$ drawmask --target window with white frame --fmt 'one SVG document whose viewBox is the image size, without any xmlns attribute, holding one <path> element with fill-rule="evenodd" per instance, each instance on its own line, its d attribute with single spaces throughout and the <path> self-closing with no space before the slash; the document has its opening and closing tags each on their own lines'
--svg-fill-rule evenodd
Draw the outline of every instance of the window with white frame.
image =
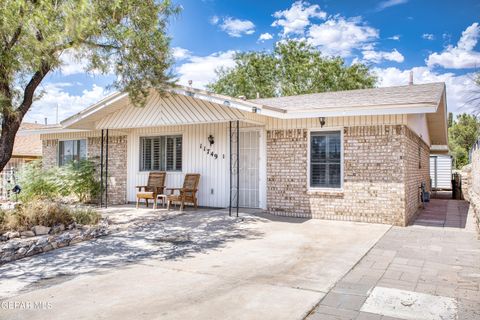
<svg viewBox="0 0 480 320">
<path fill-rule="evenodd" d="M 176 135 L 174 136 L 164 136 L 142 137 L 140 139 L 140 171 L 182 171 L 182 135 Z"/>
<path fill-rule="evenodd" d="M 311 132 L 310 139 L 310 187 L 315 188 L 341 188 L 342 171 L 341 146 L 341 131 L 320 131 L 318 132 Z"/>
<path fill-rule="evenodd" d="M 86 139 L 81 139 L 79 140 L 69 140 L 59 141 L 58 152 L 58 163 L 60 167 L 72 161 L 78 161 L 86 159 L 87 154 L 86 145 Z"/>
</svg>

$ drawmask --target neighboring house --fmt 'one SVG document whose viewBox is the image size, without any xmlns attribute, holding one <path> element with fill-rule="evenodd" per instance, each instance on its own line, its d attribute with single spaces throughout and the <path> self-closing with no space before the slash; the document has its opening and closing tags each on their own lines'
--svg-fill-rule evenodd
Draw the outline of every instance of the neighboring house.
<svg viewBox="0 0 480 320">
<path fill-rule="evenodd" d="M 135 201 L 136 185 L 145 185 L 150 170 L 167 170 L 167 186 L 181 186 L 185 172 L 200 173 L 199 205 L 213 207 L 229 207 L 231 187 L 235 201 L 236 174 L 236 124 L 239 123 L 239 206 L 265 208 L 270 214 L 307 218 L 320 218 L 406 225 L 413 219 L 420 204 L 420 187 L 422 182 L 429 186 L 429 158 L 431 146 L 447 146 L 447 129 L 445 83 L 428 84 L 313 94 L 267 99 L 243 100 L 186 87 L 175 87 L 164 96 L 152 92 L 144 108 L 133 107 L 126 93 L 116 93 L 62 122 L 61 127 L 40 131 L 43 144 L 43 162 L 46 167 L 54 166 L 74 158 L 100 158 L 102 130 L 109 129 L 109 187 L 108 194 L 110 203 L 122 203 Z"/>
<path fill-rule="evenodd" d="M 24 164 L 36 159 L 40 159 L 42 155 L 42 142 L 39 134 L 26 135 L 18 134 L 15 138 L 13 151 L 11 158 L 2 171 L 0 177 L 0 199 L 7 199 L 9 190 L 8 188 L 12 183 L 14 176 L 21 168 Z M 36 130 L 46 127 L 42 125 L 34 123 L 22 123 L 19 131 L 28 130 Z"/>
</svg>

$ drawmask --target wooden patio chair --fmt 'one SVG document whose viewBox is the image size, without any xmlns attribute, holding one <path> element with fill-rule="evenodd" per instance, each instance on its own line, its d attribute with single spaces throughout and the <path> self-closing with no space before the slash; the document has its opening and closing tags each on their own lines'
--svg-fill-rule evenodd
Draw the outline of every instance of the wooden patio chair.
<svg viewBox="0 0 480 320">
<path fill-rule="evenodd" d="M 146 207 L 148 208 L 148 203 L 149 199 L 153 199 L 153 208 L 156 209 L 157 207 L 157 199 L 158 195 L 164 194 L 165 188 L 166 172 L 150 172 L 149 174 L 148 181 L 146 186 L 135 186 L 138 190 L 136 197 L 136 207 L 138 210 L 140 199 L 144 199 L 146 203 Z M 162 198 L 163 205 L 165 205 L 165 198 Z"/>
<path fill-rule="evenodd" d="M 171 194 L 167 195 L 167 208 L 169 211 L 171 203 L 180 203 L 180 210 L 182 211 L 184 207 L 185 203 L 193 204 L 196 209 L 198 206 L 197 197 L 196 195 L 198 190 L 198 186 L 200 178 L 200 174 L 192 174 L 190 173 L 185 175 L 183 186 L 182 188 L 167 188 L 167 190 L 171 190 Z M 179 191 L 179 194 L 174 194 L 175 191 Z"/>
</svg>

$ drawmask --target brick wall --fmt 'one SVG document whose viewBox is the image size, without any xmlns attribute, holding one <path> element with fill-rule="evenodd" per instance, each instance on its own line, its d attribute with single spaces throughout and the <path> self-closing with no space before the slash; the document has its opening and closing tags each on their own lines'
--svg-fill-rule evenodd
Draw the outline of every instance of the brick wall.
<svg viewBox="0 0 480 320">
<path fill-rule="evenodd" d="M 414 135 L 405 125 L 380 125 L 376 126 L 348 127 L 343 129 L 344 141 L 344 182 L 342 190 L 320 191 L 308 190 L 308 130 L 304 129 L 267 131 L 267 203 L 268 211 L 273 214 L 298 217 L 358 221 L 404 225 L 408 222 L 406 205 L 412 207 L 411 190 L 418 179 L 428 173 L 428 151 L 422 159 L 425 167 L 418 176 L 411 168 L 413 168 L 411 154 L 406 160 L 405 151 L 413 149 L 416 141 Z M 410 186 L 407 191 L 405 180 L 407 174 Z M 417 159 L 416 164 L 418 170 L 418 148 L 416 148 Z M 409 216 L 412 209 L 408 208 Z"/>
<path fill-rule="evenodd" d="M 109 204 L 126 204 L 127 174 L 127 136 L 109 136 L 108 169 L 108 199 Z M 101 137 L 89 137 L 87 141 L 87 153 L 89 159 L 97 163 L 97 167 L 100 168 Z"/>
<path fill-rule="evenodd" d="M 109 204 L 122 204 L 126 203 L 127 161 L 127 136 L 109 136 L 109 156 L 108 177 L 109 181 L 108 194 Z M 57 153 L 58 139 L 53 139 L 51 140 L 43 140 L 43 166 L 46 168 L 50 168 L 57 165 Z M 89 137 L 87 140 L 87 158 L 97 163 L 98 171 L 100 173 L 100 161 L 101 137 Z"/>
<path fill-rule="evenodd" d="M 405 224 L 412 222 L 415 217 L 419 207 L 421 205 L 420 194 L 420 187 L 422 182 L 425 182 L 427 190 L 428 192 L 430 189 L 430 178 L 429 159 L 430 153 L 428 145 L 412 131 L 406 127 L 404 127 L 404 142 L 405 166 L 406 170 L 405 175 L 405 199 L 406 203 Z"/>
<path fill-rule="evenodd" d="M 57 165 L 58 159 L 57 149 L 58 147 L 58 140 L 54 139 L 55 140 L 43 140 L 42 143 L 42 164 L 44 168 L 48 169 L 53 167 Z"/>
</svg>

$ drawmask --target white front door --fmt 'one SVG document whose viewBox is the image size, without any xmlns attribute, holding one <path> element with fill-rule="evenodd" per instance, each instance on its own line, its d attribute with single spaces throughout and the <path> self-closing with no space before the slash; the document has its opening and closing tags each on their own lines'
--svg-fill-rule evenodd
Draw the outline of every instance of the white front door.
<svg viewBox="0 0 480 320">
<path fill-rule="evenodd" d="M 239 207 L 256 208 L 260 208 L 260 195 L 259 197 L 260 184 L 259 180 L 260 174 L 259 170 L 260 166 L 260 131 L 240 131 L 240 147 L 240 153 L 239 162 L 240 166 L 239 187 Z"/>
</svg>

